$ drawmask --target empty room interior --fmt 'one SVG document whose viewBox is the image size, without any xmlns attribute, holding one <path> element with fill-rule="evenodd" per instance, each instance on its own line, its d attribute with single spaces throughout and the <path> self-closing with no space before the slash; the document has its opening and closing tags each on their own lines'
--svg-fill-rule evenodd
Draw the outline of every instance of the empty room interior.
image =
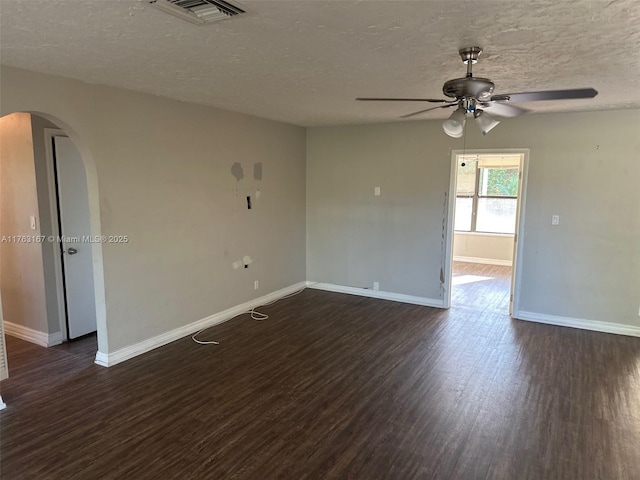
<svg viewBox="0 0 640 480">
<path fill-rule="evenodd" d="M 531 1 L 215 0 L 0 0 L 0 478 L 7 479 L 532 479 L 640 479 L 640 6 L 635 0 Z"/>
</svg>

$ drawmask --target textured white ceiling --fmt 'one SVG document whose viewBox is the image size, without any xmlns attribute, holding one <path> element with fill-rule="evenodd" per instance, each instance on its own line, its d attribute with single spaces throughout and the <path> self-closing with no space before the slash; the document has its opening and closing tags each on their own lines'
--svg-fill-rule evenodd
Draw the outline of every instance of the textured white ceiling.
<svg viewBox="0 0 640 480">
<path fill-rule="evenodd" d="M 443 81 L 465 75 L 465 68 L 456 52 L 460 47 L 478 45 L 486 49 L 473 73 L 494 80 L 497 93 L 594 86 L 600 93 L 595 99 L 522 104 L 536 111 L 570 111 L 640 107 L 640 1 L 634 0 L 520 1 L 516 0 L 436 1 L 243 0 L 249 14 L 205 26 L 197 26 L 170 16 L 139 0 L 0 0 L 0 59 L 3 64 L 205 104 L 305 126 L 329 125 L 388 121 L 427 105 L 367 103 L 353 101 L 356 96 L 423 96 L 440 98 Z M 438 110 L 415 119 L 447 117 L 447 110 Z"/>
</svg>

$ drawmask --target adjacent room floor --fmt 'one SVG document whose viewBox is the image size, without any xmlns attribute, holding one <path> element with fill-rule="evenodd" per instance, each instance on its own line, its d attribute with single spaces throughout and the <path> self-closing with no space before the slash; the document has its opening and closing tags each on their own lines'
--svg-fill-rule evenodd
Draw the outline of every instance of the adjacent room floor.
<svg viewBox="0 0 640 480">
<path fill-rule="evenodd" d="M 639 479 L 640 470 L 640 339 L 511 320 L 507 314 L 490 309 L 459 306 L 444 310 L 309 289 L 263 309 L 271 318 L 259 323 L 244 316 L 209 329 L 202 337 L 220 341 L 220 345 L 197 345 L 187 337 L 108 369 L 94 365 L 85 348 L 45 349 L 10 338 L 8 345 L 11 378 L 0 383 L 0 392 L 9 407 L 0 413 L 0 466 L 2 478 L 39 479 L 137 478 L 222 479 L 533 479 Z"/>
<path fill-rule="evenodd" d="M 464 262 L 453 262 L 452 294 L 451 305 L 472 308 L 480 311 L 488 309 L 498 312 L 509 313 L 509 299 L 511 288 L 511 277 L 512 267 L 480 264 Z"/>
</svg>

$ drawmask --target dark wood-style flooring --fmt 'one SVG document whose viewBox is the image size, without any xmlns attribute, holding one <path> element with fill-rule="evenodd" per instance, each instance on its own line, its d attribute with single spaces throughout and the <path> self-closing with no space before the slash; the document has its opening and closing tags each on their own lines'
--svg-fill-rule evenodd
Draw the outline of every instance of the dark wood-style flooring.
<svg viewBox="0 0 640 480">
<path fill-rule="evenodd" d="M 82 343 L 67 349 L 45 349 L 7 337 L 11 378 L 0 383 L 0 393 L 9 407 L 0 413 L 0 466 L 2 479 L 366 479 L 509 479 L 602 479 L 631 480 L 640 478 L 640 339 L 511 320 L 506 313 L 460 306 L 445 310 L 306 289 L 299 295 L 261 309 L 272 317 L 260 323 L 243 316 L 209 329 L 202 337 L 221 341 L 220 345 L 196 345 L 187 337 L 108 369 L 94 365 Z"/>
</svg>

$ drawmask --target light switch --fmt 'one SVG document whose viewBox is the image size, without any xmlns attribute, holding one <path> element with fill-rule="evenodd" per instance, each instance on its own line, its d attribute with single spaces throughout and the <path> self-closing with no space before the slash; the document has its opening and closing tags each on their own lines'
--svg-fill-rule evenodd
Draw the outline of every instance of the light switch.
<svg viewBox="0 0 640 480">
<path fill-rule="evenodd" d="M 30 216 L 30 227 L 32 230 L 36 230 L 36 217 L 34 216 Z"/>
<path fill-rule="evenodd" d="M 380 196 L 381 194 L 381 190 L 379 186 L 378 187 L 374 187 L 374 195 L 376 196 Z"/>
<path fill-rule="evenodd" d="M 551 224 L 555 226 L 559 225 L 559 215 L 552 215 L 552 219 Z"/>
</svg>

